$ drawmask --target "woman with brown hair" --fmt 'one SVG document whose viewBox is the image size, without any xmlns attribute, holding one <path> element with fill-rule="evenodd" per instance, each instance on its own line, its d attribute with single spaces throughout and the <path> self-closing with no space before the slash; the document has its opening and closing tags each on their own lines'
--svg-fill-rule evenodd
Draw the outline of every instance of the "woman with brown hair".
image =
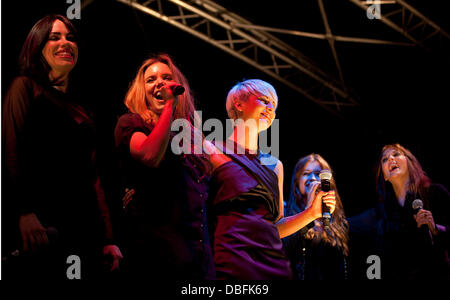
<svg viewBox="0 0 450 300">
<path fill-rule="evenodd" d="M 416 279 L 421 278 L 448 278 L 448 250 L 450 217 L 449 219 L 450 196 L 447 190 L 441 185 L 433 184 L 422 168 L 416 157 L 407 149 L 399 144 L 385 145 L 382 150 L 377 170 L 377 192 L 380 202 L 381 221 L 383 225 L 378 227 L 377 239 L 381 257 L 382 268 L 385 277 L 394 278 Z M 422 209 L 414 208 L 413 202 L 417 199 L 422 201 Z"/>
<path fill-rule="evenodd" d="M 334 177 L 330 181 L 330 186 L 334 193 L 336 204 L 329 227 L 325 227 L 320 219 L 315 220 L 296 233 L 283 239 L 284 248 L 290 260 L 292 269 L 294 274 L 294 278 L 307 280 L 332 279 L 345 279 L 347 271 L 346 258 L 349 252 L 348 245 L 348 225 L 341 200 L 336 188 Z M 291 182 L 290 196 L 286 204 L 285 211 L 285 216 L 291 216 L 303 211 L 310 206 L 317 193 L 320 188 L 320 180 L 319 175 L 322 170 L 328 170 L 332 172 L 329 164 L 319 154 L 311 154 L 299 159 L 294 170 Z"/>
<path fill-rule="evenodd" d="M 117 269 L 121 254 L 119 249 L 113 243 L 112 228 L 105 196 L 97 170 L 95 129 L 90 115 L 70 85 L 71 74 L 78 61 L 78 37 L 76 29 L 68 19 L 61 15 L 48 15 L 39 20 L 30 31 L 24 44 L 19 58 L 20 76 L 16 77 L 10 87 L 3 103 L 3 140 L 5 164 L 7 168 L 4 199 L 6 216 L 12 223 L 6 235 L 10 235 L 15 227 L 19 227 L 22 245 L 21 249 L 24 270 L 16 268 L 19 277 L 66 279 L 67 260 L 70 255 L 78 255 L 81 263 L 81 279 L 100 275 L 103 263 L 101 259 L 102 253 L 112 258 L 111 269 Z M 9 269 L 4 272 L 6 278 L 11 274 Z"/>
<path fill-rule="evenodd" d="M 351 233 L 355 233 L 354 238 L 364 242 L 367 254 L 377 254 L 380 259 L 381 279 L 449 279 L 449 263 L 448 258 L 450 223 L 449 213 L 450 205 L 450 193 L 441 185 L 432 183 L 416 157 L 410 151 L 400 144 L 385 145 L 381 152 L 376 171 L 377 191 L 379 202 L 377 206 L 349 219 Z"/>
<path fill-rule="evenodd" d="M 124 187 L 130 188 L 134 193 L 130 201 L 124 204 L 125 216 L 122 238 L 124 249 L 124 260 L 122 269 L 126 277 L 169 279 L 211 279 L 215 277 L 214 268 L 208 236 L 204 206 L 207 195 L 207 180 L 210 167 L 206 154 L 175 154 L 171 146 L 176 132 L 171 131 L 172 122 L 177 119 L 183 119 L 189 128 L 192 135 L 201 134 L 194 126 L 195 114 L 194 101 L 186 79 L 167 54 L 158 54 L 143 62 L 125 98 L 125 104 L 130 111 L 119 118 L 114 134 L 121 161 Z M 184 87 L 184 91 L 178 87 Z"/>
</svg>

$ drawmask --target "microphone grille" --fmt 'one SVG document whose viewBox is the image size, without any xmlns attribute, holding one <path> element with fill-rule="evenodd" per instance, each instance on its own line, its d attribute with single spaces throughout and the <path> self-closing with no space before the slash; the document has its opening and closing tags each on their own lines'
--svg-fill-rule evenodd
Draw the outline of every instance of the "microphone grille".
<svg viewBox="0 0 450 300">
<path fill-rule="evenodd" d="M 319 178 L 322 180 L 331 180 L 332 176 L 332 174 L 330 170 L 322 170 L 319 175 Z"/>
<path fill-rule="evenodd" d="M 412 207 L 414 210 L 419 209 L 423 209 L 423 204 L 422 200 L 418 199 L 414 200 L 412 203 Z"/>
</svg>

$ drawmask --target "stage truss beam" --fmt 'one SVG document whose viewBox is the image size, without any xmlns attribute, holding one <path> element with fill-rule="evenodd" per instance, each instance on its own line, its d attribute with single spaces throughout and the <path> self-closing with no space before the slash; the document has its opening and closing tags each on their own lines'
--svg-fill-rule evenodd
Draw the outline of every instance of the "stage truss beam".
<svg viewBox="0 0 450 300">
<path fill-rule="evenodd" d="M 380 5 L 379 15 L 377 19 L 402 35 L 408 40 L 418 46 L 428 49 L 440 49 L 444 54 L 450 50 L 450 35 L 439 26 L 403 0 L 383 1 L 348 0 L 367 12 L 369 8 L 374 7 L 373 5 Z"/>
<path fill-rule="evenodd" d="M 199 38 L 251 65 L 300 93 L 308 99 L 337 115 L 346 107 L 354 107 L 359 105 L 354 96 L 350 94 L 342 81 L 333 77 L 319 68 L 313 61 L 294 48 L 262 29 L 253 27 L 251 23 L 238 15 L 231 12 L 212 1 L 206 0 L 183 1 L 179 0 L 151 0 L 147 1 L 127 0 L 116 0 L 148 14 L 174 26 Z"/>
</svg>

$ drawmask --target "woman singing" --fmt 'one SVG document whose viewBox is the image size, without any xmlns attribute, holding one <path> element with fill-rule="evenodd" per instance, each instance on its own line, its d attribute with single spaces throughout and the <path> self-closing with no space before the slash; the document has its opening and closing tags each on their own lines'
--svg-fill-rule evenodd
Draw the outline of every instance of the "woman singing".
<svg viewBox="0 0 450 300">
<path fill-rule="evenodd" d="M 141 65 L 133 82 L 125 98 L 125 104 L 130 112 L 120 117 L 115 130 L 116 145 L 120 155 L 125 186 L 133 190 L 134 194 L 128 203 L 124 203 L 125 217 L 123 235 L 124 257 L 123 270 L 126 277 L 165 279 L 213 279 L 215 276 L 206 223 L 205 201 L 207 197 L 207 181 L 210 168 L 208 157 L 204 153 L 196 154 L 177 154 L 172 151 L 171 143 L 175 133 L 171 131 L 171 125 L 174 120 L 181 119 L 186 121 L 193 135 L 199 134 L 193 126 L 195 114 L 194 102 L 187 80 L 167 54 L 161 54 L 149 58 Z M 174 89 L 179 86 L 184 86 L 184 93 L 177 95 Z"/>
<path fill-rule="evenodd" d="M 343 206 L 336 188 L 335 178 L 331 178 L 331 189 L 335 191 L 336 207 L 330 224 L 327 229 L 318 218 L 296 233 L 283 239 L 284 249 L 291 262 L 291 266 L 296 279 L 309 280 L 336 279 L 345 279 L 348 271 L 346 259 L 349 250 L 348 243 L 348 224 L 344 213 Z M 324 170 L 332 171 L 331 167 L 323 157 L 317 154 L 311 154 L 304 157 L 300 158 L 296 165 L 292 176 L 290 194 L 285 210 L 286 216 L 291 216 L 303 211 L 310 206 L 318 190 L 320 182 L 320 172 Z"/>
</svg>

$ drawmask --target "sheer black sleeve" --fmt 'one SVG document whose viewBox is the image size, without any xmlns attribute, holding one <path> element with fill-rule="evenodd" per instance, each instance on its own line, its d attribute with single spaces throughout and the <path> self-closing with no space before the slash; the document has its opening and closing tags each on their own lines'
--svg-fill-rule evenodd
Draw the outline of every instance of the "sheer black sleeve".
<svg viewBox="0 0 450 300">
<path fill-rule="evenodd" d="M 33 212 L 33 201 L 25 194 L 26 188 L 24 181 L 24 167 L 23 158 L 24 152 L 21 146 L 21 142 L 23 138 L 23 131 L 25 123 L 33 102 L 39 90 L 31 79 L 22 76 L 15 79 L 12 83 L 7 93 L 3 103 L 2 120 L 2 140 L 4 149 L 3 154 L 9 186 L 8 187 L 8 197 L 14 205 L 20 214 L 24 214 Z"/>
</svg>

